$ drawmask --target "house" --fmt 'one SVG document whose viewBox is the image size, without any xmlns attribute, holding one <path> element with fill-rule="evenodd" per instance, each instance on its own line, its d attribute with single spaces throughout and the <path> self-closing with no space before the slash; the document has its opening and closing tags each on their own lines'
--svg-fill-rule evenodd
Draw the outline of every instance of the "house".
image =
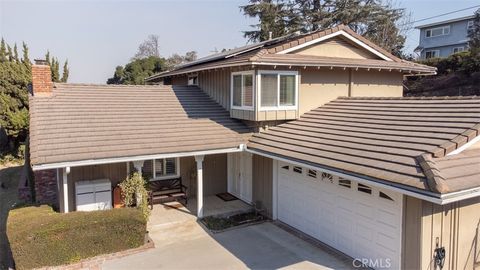
<svg viewBox="0 0 480 270">
<path fill-rule="evenodd" d="M 473 30 L 475 15 L 463 17 L 417 26 L 415 28 L 420 30 L 420 35 L 419 44 L 415 51 L 420 53 L 420 59 L 424 59 L 442 57 L 447 57 L 453 54 L 467 50 L 468 50 L 468 41 L 469 43 L 468 33 Z"/>
<path fill-rule="evenodd" d="M 146 79 L 152 85 L 132 86 L 53 84 L 49 81 L 49 66 L 33 65 L 33 94 L 31 98 L 30 157 L 36 180 L 37 201 L 57 204 L 62 212 L 75 211 L 75 183 L 84 180 L 109 179 L 114 186 L 133 170 L 140 172 L 151 182 L 180 176 L 197 205 L 197 217 L 203 217 L 204 197 L 222 192 L 230 192 L 247 203 L 261 203 L 270 218 L 286 224 L 374 268 L 409 269 L 433 269 L 443 262 L 443 269 L 473 269 L 479 262 L 480 182 L 480 97 L 402 97 L 402 79 L 407 76 L 435 74 L 435 68 L 400 60 L 343 25 L 326 30 L 278 38 L 209 56 Z"/>
</svg>

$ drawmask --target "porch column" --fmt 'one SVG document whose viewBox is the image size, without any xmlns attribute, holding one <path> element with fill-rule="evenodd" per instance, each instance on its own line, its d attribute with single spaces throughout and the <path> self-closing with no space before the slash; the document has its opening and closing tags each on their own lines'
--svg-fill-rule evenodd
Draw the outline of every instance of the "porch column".
<svg viewBox="0 0 480 270">
<path fill-rule="evenodd" d="M 69 211 L 68 188 L 68 175 L 70 171 L 70 167 L 65 167 L 67 168 L 63 168 L 62 172 L 63 178 L 63 207 L 64 213 L 68 213 Z"/>
<path fill-rule="evenodd" d="M 133 163 L 134 167 L 140 175 L 141 177 L 142 175 L 142 169 L 144 164 L 144 160 L 139 160 L 141 161 L 134 161 Z"/>
<path fill-rule="evenodd" d="M 195 156 L 195 158 L 197 169 L 197 218 L 199 218 L 203 217 L 203 165 L 204 155 L 198 155 L 200 156 Z"/>
</svg>

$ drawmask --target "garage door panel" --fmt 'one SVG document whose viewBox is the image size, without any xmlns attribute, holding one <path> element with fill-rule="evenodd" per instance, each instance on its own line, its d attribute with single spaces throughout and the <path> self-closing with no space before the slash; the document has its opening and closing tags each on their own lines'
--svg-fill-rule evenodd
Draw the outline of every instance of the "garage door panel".
<svg viewBox="0 0 480 270">
<path fill-rule="evenodd" d="M 352 180 L 350 187 L 340 186 L 337 181 L 321 180 L 321 172 L 317 172 L 317 179 L 308 174 L 308 169 L 302 168 L 302 174 L 291 171 L 294 166 L 290 166 L 290 170 L 278 169 L 278 177 L 277 181 L 278 195 L 277 215 L 278 219 L 355 258 L 383 259 L 388 258 L 392 259 L 392 269 L 399 269 L 401 232 L 401 195 L 379 189 L 371 188 L 371 192 L 358 192 L 359 184 Z M 390 199 L 380 197 L 380 191 L 384 192 Z"/>
</svg>

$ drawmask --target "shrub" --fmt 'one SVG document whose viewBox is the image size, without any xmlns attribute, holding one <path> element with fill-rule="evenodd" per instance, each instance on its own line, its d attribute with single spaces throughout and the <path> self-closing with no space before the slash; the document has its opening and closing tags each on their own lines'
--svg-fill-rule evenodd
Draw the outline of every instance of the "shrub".
<svg viewBox="0 0 480 270">
<path fill-rule="evenodd" d="M 141 212 L 136 209 L 129 208 L 90 212 L 75 212 L 63 214 L 54 212 L 50 206 L 43 205 L 15 209 L 10 211 L 7 223 L 7 234 L 17 269 L 26 269 L 67 264 L 76 262 L 82 259 L 138 247 L 143 244 L 146 231 L 146 222 Z"/>
<path fill-rule="evenodd" d="M 133 174 L 129 176 L 123 181 L 119 185 L 122 190 L 122 196 L 124 200 L 126 206 L 129 207 L 135 206 L 141 210 L 144 216 L 145 220 L 147 220 L 150 213 L 150 209 L 148 207 L 148 193 L 146 187 L 146 182 L 138 172 L 134 172 Z"/>
<path fill-rule="evenodd" d="M 419 63 L 431 66 L 436 66 L 438 75 L 444 75 L 459 72 L 469 75 L 480 70 L 480 60 L 472 55 L 468 50 L 463 52 L 457 53 L 445 58 L 432 58 L 421 61 Z"/>
</svg>

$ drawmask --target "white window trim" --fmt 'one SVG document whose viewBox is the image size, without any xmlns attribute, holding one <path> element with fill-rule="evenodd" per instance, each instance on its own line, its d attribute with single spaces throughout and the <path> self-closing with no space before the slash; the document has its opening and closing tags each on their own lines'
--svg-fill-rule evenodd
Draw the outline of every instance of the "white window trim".
<svg viewBox="0 0 480 270">
<path fill-rule="evenodd" d="M 466 50 L 465 46 L 457 46 L 459 47 L 454 47 L 452 50 L 453 53 L 457 53 L 462 52 Z M 457 49 L 457 52 L 454 51 Z"/>
<path fill-rule="evenodd" d="M 198 82 L 199 78 L 198 74 L 191 74 L 187 76 L 187 85 L 193 85 L 198 86 Z M 191 77 L 195 77 L 197 78 L 196 83 L 194 83 L 190 84 L 190 78 L 193 78 Z"/>
<path fill-rule="evenodd" d="M 257 76 L 257 95 L 258 105 L 259 111 L 268 111 L 289 110 L 298 110 L 298 98 L 299 86 L 298 71 L 287 71 L 267 70 L 259 70 Z M 280 81 L 281 80 L 277 79 L 277 106 L 271 106 L 265 107 L 261 105 L 261 74 L 266 74 L 289 75 L 295 75 L 295 105 L 291 106 L 281 106 L 280 103 Z"/>
<path fill-rule="evenodd" d="M 442 36 L 449 35 L 451 33 L 451 29 L 450 25 L 448 25 L 444 26 L 438 27 L 426 29 L 425 32 L 425 38 L 432 38 Z M 437 30 L 438 29 L 442 29 L 442 34 L 440 35 L 433 36 L 433 30 Z M 448 28 L 448 34 L 445 34 L 445 29 Z M 431 35 L 429 36 L 427 36 L 427 32 L 430 31 L 431 33 Z"/>
<path fill-rule="evenodd" d="M 230 104 L 232 109 L 247 110 L 253 111 L 254 109 L 255 100 L 256 92 L 256 88 L 255 71 L 253 70 L 247 70 L 249 71 L 245 71 L 233 72 L 231 73 L 230 82 L 231 80 L 230 95 Z M 233 77 L 236 75 L 242 75 L 242 79 L 241 84 L 242 85 L 241 92 L 241 104 L 243 104 L 243 96 L 244 98 L 243 91 L 243 75 L 251 75 L 252 77 L 252 105 L 250 106 L 235 106 L 233 100 L 233 84 L 234 82 Z"/>
<path fill-rule="evenodd" d="M 427 52 L 435 52 L 436 54 L 436 56 L 432 57 L 429 58 L 436 58 L 440 57 L 440 50 L 426 50 L 425 53 L 425 59 L 430 59 L 428 58 L 427 57 Z"/>
<path fill-rule="evenodd" d="M 467 30 L 473 30 L 474 28 L 474 22 L 475 21 L 471 20 L 467 22 Z"/>
<path fill-rule="evenodd" d="M 174 174 L 157 177 L 156 178 L 155 161 L 158 159 L 153 159 L 152 162 L 152 169 L 153 177 L 150 179 L 148 179 L 149 181 L 164 180 L 176 178 L 180 177 L 180 163 L 179 158 L 173 158 L 175 159 L 176 169 L 176 173 Z M 166 169 L 165 170 L 166 163 L 164 163 L 164 164 L 164 172 Z M 165 160 L 168 158 L 159 158 Z"/>
</svg>

